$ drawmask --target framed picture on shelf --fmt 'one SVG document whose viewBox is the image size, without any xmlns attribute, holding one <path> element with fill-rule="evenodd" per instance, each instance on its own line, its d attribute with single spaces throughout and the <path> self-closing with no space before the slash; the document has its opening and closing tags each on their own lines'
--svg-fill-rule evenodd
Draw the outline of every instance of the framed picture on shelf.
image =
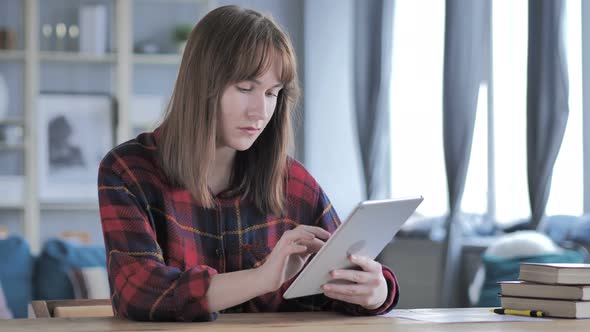
<svg viewBox="0 0 590 332">
<path fill-rule="evenodd" d="M 99 164 L 103 157 L 114 145 L 115 139 L 114 135 L 115 104 L 114 100 L 110 95 L 88 94 L 72 94 L 42 93 L 39 98 L 38 105 L 38 140 L 37 144 L 39 161 L 39 198 L 42 203 L 82 203 L 97 202 L 97 177 Z"/>
</svg>

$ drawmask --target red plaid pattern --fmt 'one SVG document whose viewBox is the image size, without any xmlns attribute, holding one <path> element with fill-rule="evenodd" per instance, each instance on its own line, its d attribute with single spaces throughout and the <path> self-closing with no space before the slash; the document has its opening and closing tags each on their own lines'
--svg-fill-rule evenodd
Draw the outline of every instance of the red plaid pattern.
<svg viewBox="0 0 590 332">
<path fill-rule="evenodd" d="M 157 130 L 153 133 L 145 133 L 117 147 L 107 154 L 99 168 L 98 183 L 100 212 L 107 255 L 107 264 L 113 309 L 117 316 L 138 320 L 171 321 L 193 321 L 214 320 L 218 315 L 209 311 L 206 295 L 212 275 L 257 267 L 262 264 L 284 232 L 300 224 L 317 225 L 332 233 L 340 225 L 340 220 L 324 192 L 300 163 L 290 159 L 287 190 L 287 206 L 283 217 L 264 215 L 247 199 L 239 197 L 226 197 L 222 194 L 215 198 L 216 208 L 206 209 L 199 206 L 185 189 L 171 185 L 157 164 Z M 329 299 L 322 294 L 290 300 L 283 299 L 282 295 L 291 282 L 285 283 L 278 291 L 257 297 L 222 312 L 259 312 L 332 310 L 354 315 L 369 315 L 386 313 L 394 307 L 399 297 L 397 283 L 391 270 L 384 266 L 383 271 L 389 287 L 388 298 L 381 308 L 370 312 L 359 306 Z"/>
</svg>

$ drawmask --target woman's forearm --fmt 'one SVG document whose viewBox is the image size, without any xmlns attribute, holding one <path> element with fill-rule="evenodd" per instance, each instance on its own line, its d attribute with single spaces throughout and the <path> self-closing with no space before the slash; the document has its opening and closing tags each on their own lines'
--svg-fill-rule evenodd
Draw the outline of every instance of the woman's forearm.
<svg viewBox="0 0 590 332">
<path fill-rule="evenodd" d="M 264 294 L 270 291 L 264 281 L 260 268 L 252 269 L 220 274 L 213 276 L 206 296 L 209 304 L 209 308 L 211 312 L 215 312 L 229 308 L 247 301 L 253 298 Z"/>
</svg>

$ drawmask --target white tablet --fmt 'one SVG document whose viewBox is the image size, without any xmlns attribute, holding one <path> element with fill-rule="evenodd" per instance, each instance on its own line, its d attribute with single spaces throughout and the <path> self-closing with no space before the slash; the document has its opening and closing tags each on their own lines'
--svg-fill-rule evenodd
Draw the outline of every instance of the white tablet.
<svg viewBox="0 0 590 332">
<path fill-rule="evenodd" d="M 393 238 L 405 222 L 423 200 L 422 196 L 409 198 L 369 201 L 361 202 L 353 211 L 345 222 L 340 226 L 336 230 L 282 296 L 287 299 L 316 294 L 323 293 L 320 287 L 331 279 L 329 273 L 333 270 L 355 268 L 347 257 L 352 254 L 367 256 L 374 259 Z M 338 281 L 344 283 L 347 281 Z"/>
</svg>

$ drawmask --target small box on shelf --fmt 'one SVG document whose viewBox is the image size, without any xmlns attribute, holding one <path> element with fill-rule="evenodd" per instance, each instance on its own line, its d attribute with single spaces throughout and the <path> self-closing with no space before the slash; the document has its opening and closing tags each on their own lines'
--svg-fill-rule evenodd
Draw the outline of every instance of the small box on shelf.
<svg viewBox="0 0 590 332">
<path fill-rule="evenodd" d="M 8 28 L 4 27 L 0 27 L 0 50 L 11 50 L 16 49 L 16 45 L 17 35 L 15 30 Z"/>
</svg>

